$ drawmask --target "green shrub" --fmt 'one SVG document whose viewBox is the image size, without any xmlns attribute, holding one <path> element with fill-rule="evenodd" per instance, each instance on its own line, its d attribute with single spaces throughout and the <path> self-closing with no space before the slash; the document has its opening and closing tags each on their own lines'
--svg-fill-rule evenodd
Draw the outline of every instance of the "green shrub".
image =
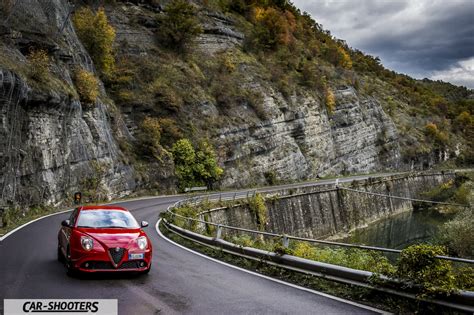
<svg viewBox="0 0 474 315">
<path fill-rule="evenodd" d="M 161 142 L 163 146 L 167 147 L 171 147 L 173 143 L 182 138 L 183 138 L 183 134 L 179 128 L 175 120 L 168 118 L 162 118 L 158 120 L 158 122 L 161 127 Z"/>
<path fill-rule="evenodd" d="M 168 110 L 174 112 L 179 112 L 182 107 L 184 102 L 181 96 L 177 93 L 176 89 L 172 87 L 166 82 L 160 78 L 159 78 L 151 85 L 150 90 L 154 97 L 155 104 L 160 107 Z"/>
<path fill-rule="evenodd" d="M 30 50 L 30 51 L 27 57 L 28 62 L 29 66 L 30 77 L 37 81 L 48 81 L 50 73 L 49 66 L 49 57 L 46 51 L 41 49 L 36 50 Z"/>
<path fill-rule="evenodd" d="M 165 8 L 165 14 L 157 19 L 159 24 L 158 33 L 158 38 L 167 46 L 179 52 L 184 52 L 186 48 L 192 41 L 195 38 L 202 33 L 202 28 L 201 28 L 195 7 L 186 0 L 172 0 Z"/>
<path fill-rule="evenodd" d="M 278 183 L 278 179 L 275 171 L 267 171 L 269 172 L 265 172 L 264 175 L 266 181 L 268 185 L 274 185 Z"/>
<path fill-rule="evenodd" d="M 175 165 L 175 172 L 179 180 L 178 187 L 182 190 L 187 187 L 201 186 L 205 185 L 209 188 L 212 189 L 214 182 L 218 180 L 224 171 L 217 165 L 217 158 L 213 148 L 208 142 L 204 141 L 199 144 L 196 149 L 188 139 L 181 139 L 174 144 L 171 150 Z"/>
<path fill-rule="evenodd" d="M 107 172 L 108 165 L 104 163 L 95 160 L 90 162 L 90 166 L 91 172 L 89 176 L 85 176 L 81 182 L 81 190 L 85 198 L 86 202 L 101 202 L 107 200 L 107 190 L 104 183 Z"/>
<path fill-rule="evenodd" d="M 255 193 L 257 194 L 253 197 L 251 197 L 248 201 L 250 211 L 254 214 L 257 226 L 258 226 L 259 230 L 264 231 L 267 223 L 268 215 L 268 211 L 266 206 L 264 197 L 259 193 Z"/>
<path fill-rule="evenodd" d="M 465 257 L 474 258 L 474 235 L 473 231 L 474 223 L 474 212 L 472 208 L 467 208 L 458 213 L 453 219 L 443 224 L 440 230 L 440 234 L 441 242 L 447 246 L 454 253 L 460 256 Z"/>
<path fill-rule="evenodd" d="M 89 53 L 97 68 L 105 78 L 110 79 L 114 73 L 115 65 L 115 61 L 113 49 L 113 44 L 116 36 L 114 28 L 109 23 L 105 12 L 103 8 L 99 8 L 96 14 L 88 7 L 82 7 L 76 11 L 73 17 L 73 21 L 77 35 Z"/>
<path fill-rule="evenodd" d="M 347 267 L 360 270 L 364 270 L 388 276 L 392 275 L 395 271 L 395 267 L 389 262 L 387 258 L 380 253 L 355 249 L 348 249 L 340 248 L 336 249 L 332 248 L 322 248 L 313 246 L 306 242 L 297 242 L 293 245 L 292 252 L 293 255 L 303 258 Z"/>
<path fill-rule="evenodd" d="M 419 291 L 420 295 L 450 294 L 456 291 L 455 280 L 455 276 L 453 272 L 451 262 L 435 258 L 436 255 L 447 255 L 446 251 L 444 247 L 424 244 L 419 245 L 413 245 L 403 250 L 400 255 L 397 265 L 397 269 L 396 276 L 401 279 L 410 283 L 414 286 L 419 286 Z"/>
<path fill-rule="evenodd" d="M 437 125 L 434 123 L 428 123 L 425 127 L 425 134 L 428 139 L 431 140 L 440 145 L 445 145 L 449 142 L 449 138 L 446 132 L 439 130 Z"/>
<path fill-rule="evenodd" d="M 95 77 L 93 73 L 83 69 L 76 69 L 74 76 L 74 82 L 81 101 L 89 105 L 95 104 L 96 101 L 99 94 L 99 80 Z"/>
<path fill-rule="evenodd" d="M 161 146 L 160 144 L 162 129 L 160 124 L 159 119 L 151 117 L 146 117 L 143 121 L 141 127 L 143 133 L 142 140 L 148 151 L 152 152 L 152 155 L 159 159 L 160 157 Z"/>
</svg>

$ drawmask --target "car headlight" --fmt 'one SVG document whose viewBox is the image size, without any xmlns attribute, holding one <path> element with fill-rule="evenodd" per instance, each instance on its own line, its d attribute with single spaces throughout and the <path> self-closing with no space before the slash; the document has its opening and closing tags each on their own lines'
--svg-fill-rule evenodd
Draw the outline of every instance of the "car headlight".
<svg viewBox="0 0 474 315">
<path fill-rule="evenodd" d="M 138 247 L 142 250 L 146 249 L 147 245 L 147 238 L 144 236 L 142 236 L 137 239 L 137 241 Z"/>
<path fill-rule="evenodd" d="M 85 250 L 89 251 L 93 249 L 93 239 L 89 237 L 85 236 L 81 236 L 81 244 L 82 246 Z"/>
</svg>

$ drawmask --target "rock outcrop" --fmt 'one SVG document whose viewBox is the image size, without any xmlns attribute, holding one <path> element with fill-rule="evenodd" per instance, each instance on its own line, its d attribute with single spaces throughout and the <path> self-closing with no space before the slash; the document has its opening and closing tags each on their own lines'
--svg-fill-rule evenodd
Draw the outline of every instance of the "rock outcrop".
<svg viewBox="0 0 474 315">
<path fill-rule="evenodd" d="M 96 178 L 107 197 L 127 195 L 135 189 L 134 173 L 132 168 L 122 162 L 121 152 L 114 137 L 121 132 L 126 135 L 126 130 L 118 118 L 113 127 L 111 121 L 111 106 L 99 100 L 92 108 L 85 108 L 77 98 L 72 96 L 74 88 L 71 78 L 72 68 L 77 67 L 95 71 L 89 56 L 81 44 L 68 17 L 71 9 L 67 1 L 56 0 L 50 1 L 17 1 L 8 16 L 2 37 L 2 58 L 16 60 L 12 68 L 19 68 L 17 72 L 0 68 L 0 199 L 9 204 L 56 204 L 72 196 L 72 192 L 83 189 L 84 181 L 89 178 Z M 55 84 L 40 82 L 34 86 L 29 86 L 21 76 L 21 64 L 26 64 L 25 55 L 29 47 L 45 49 L 54 57 L 53 75 Z M 98 179 L 97 166 L 104 170 Z M 102 90 L 100 99 L 106 99 L 106 91 Z"/>
<path fill-rule="evenodd" d="M 298 180 L 331 174 L 354 173 L 399 168 L 400 156 L 397 131 L 393 123 L 376 99 L 371 98 L 361 99 L 353 88 L 347 87 L 335 93 L 338 104 L 334 113 L 330 114 L 318 99 L 310 96 L 293 98 L 294 105 L 277 95 L 267 95 L 265 105 L 268 111 L 278 112 L 272 119 L 256 124 L 221 130 L 218 137 L 223 149 L 227 151 L 229 156 L 225 162 L 226 176 L 223 182 L 225 186 L 257 184 L 265 182 L 264 173 L 273 172 L 278 180 Z"/>
</svg>

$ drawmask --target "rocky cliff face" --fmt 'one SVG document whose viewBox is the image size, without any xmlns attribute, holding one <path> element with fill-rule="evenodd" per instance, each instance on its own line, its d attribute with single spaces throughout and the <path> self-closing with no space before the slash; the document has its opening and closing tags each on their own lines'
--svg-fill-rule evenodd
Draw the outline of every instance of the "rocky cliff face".
<svg viewBox="0 0 474 315">
<path fill-rule="evenodd" d="M 220 186 L 227 187 L 267 183 L 269 177 L 285 181 L 305 179 L 323 175 L 397 169 L 417 166 L 404 163 L 401 157 L 399 133 L 390 117 L 384 112 L 381 101 L 347 85 L 333 86 L 337 103 L 334 113 L 328 113 L 321 93 L 302 89 L 295 94 L 283 96 L 256 67 L 243 62 L 235 66 L 242 75 L 242 84 L 248 89 L 258 91 L 263 97 L 264 119 L 245 101 L 223 111 L 216 100 L 202 87 L 192 87 L 195 99 L 185 104 L 186 109 L 179 113 L 156 107 L 153 100 L 139 98 L 149 87 L 139 87 L 137 96 L 127 100 L 110 99 L 114 92 L 101 86 L 100 96 L 94 107 L 86 106 L 79 101 L 71 76 L 75 66 L 94 71 L 93 62 L 77 37 L 70 19 L 72 8 L 67 0 L 29 0 L 13 2 L 7 10 L 3 7 L 0 31 L 0 201 L 15 203 L 58 203 L 74 191 L 84 189 L 84 178 L 98 179 L 106 197 L 125 195 L 141 188 L 163 191 L 175 186 L 173 163 L 158 163 L 147 156 L 136 164 L 134 148 L 144 117 L 166 115 L 176 120 L 184 135 L 192 139 L 209 138 L 217 148 L 225 173 Z M 155 66 L 164 63 L 178 73 L 187 67 L 198 68 L 202 80 L 206 79 L 195 60 L 188 61 L 177 58 L 171 64 L 168 52 L 161 50 L 156 38 L 156 19 L 164 9 L 155 1 L 117 1 L 105 9 L 117 35 L 115 43 L 117 64 L 121 66 L 134 58 L 142 60 L 144 71 L 153 79 Z M 201 6 L 197 0 L 203 32 L 196 40 L 195 52 L 201 54 L 200 59 L 211 60 L 226 51 L 241 51 L 245 36 L 233 18 Z M 46 49 L 52 60 L 52 79 L 47 82 L 33 82 L 27 78 L 26 57 L 30 48 Z M 208 130 L 208 121 L 217 122 L 218 126 Z"/>
<path fill-rule="evenodd" d="M 11 60 L 13 70 L 0 69 L 0 199 L 7 203 L 39 204 L 44 203 L 55 204 L 71 196 L 72 191 L 81 190 L 85 179 L 98 176 L 96 166 L 100 165 L 104 170 L 101 179 L 106 194 L 110 196 L 118 196 L 129 193 L 135 189 L 133 169 L 121 162 L 121 153 L 113 136 L 121 131 L 126 134 L 126 130 L 117 119 L 113 127 L 110 118 L 111 107 L 102 101 L 98 101 L 93 108 L 86 108 L 70 93 L 75 90 L 71 78 L 71 68 L 78 66 L 93 71 L 93 66 L 89 56 L 79 41 L 70 22 L 67 18 L 71 8 L 66 1 L 36 1 L 30 0 L 16 2 L 2 28 L 2 61 Z M 21 65 L 26 63 L 25 56 L 28 47 L 47 49 L 54 58 L 54 79 L 58 84 L 27 84 L 22 73 Z M 104 90 L 101 99 L 107 99 Z"/>
<path fill-rule="evenodd" d="M 219 141 L 231 155 L 225 162 L 226 170 L 225 185 L 245 185 L 265 182 L 264 173 L 273 171 L 279 180 L 297 180 L 332 174 L 365 172 L 384 169 L 395 169 L 400 166 L 400 156 L 397 131 L 392 121 L 384 112 L 380 104 L 373 98 L 361 99 L 352 87 L 344 87 L 336 92 L 337 106 L 335 113 L 329 114 L 319 99 L 301 96 L 292 98 L 291 103 L 278 94 L 266 95 L 265 104 L 267 111 L 275 113 L 272 119 L 260 123 L 221 130 L 218 136 Z"/>
</svg>

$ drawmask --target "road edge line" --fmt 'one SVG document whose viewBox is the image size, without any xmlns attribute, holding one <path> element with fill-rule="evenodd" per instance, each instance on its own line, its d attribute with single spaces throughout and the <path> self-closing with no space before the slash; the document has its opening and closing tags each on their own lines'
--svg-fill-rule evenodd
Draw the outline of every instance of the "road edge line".
<svg viewBox="0 0 474 315">
<path fill-rule="evenodd" d="M 231 268 L 268 280 L 287 286 L 304 291 L 340 302 L 375 312 L 382 314 L 391 314 L 391 313 L 365 305 L 338 297 L 314 290 L 297 285 L 277 279 L 252 271 L 230 264 L 211 257 L 188 248 L 182 245 L 175 242 L 164 235 L 162 233 L 159 229 L 159 225 L 163 219 L 161 217 L 155 225 L 155 229 L 158 235 L 166 241 L 180 248 L 196 255 L 212 261 L 219 264 L 224 265 Z"/>
<path fill-rule="evenodd" d="M 57 212 L 51 213 L 37 218 L 27 222 L 23 224 L 8 232 L 2 236 L 0 236 L 0 242 L 4 241 L 6 238 L 10 236 L 16 232 L 29 225 L 42 219 L 56 215 L 63 214 L 74 210 L 73 208 L 71 209 L 64 210 Z M 121 200 L 115 201 L 108 203 L 103 204 L 106 205 L 110 205 L 123 203 L 127 202 L 138 201 L 154 199 L 156 198 L 157 199 L 169 197 L 176 197 L 180 195 L 175 195 L 167 196 L 169 195 L 164 195 L 162 196 L 152 196 L 142 197 L 126 200 Z"/>
<path fill-rule="evenodd" d="M 69 210 L 64 210 L 62 211 L 49 214 L 48 214 L 32 220 L 21 225 L 10 231 L 4 235 L 0 237 L 0 242 L 4 241 L 7 237 L 12 235 L 12 234 L 25 227 L 33 223 L 43 219 L 49 217 L 56 215 L 63 214 L 71 211 L 74 209 L 67 209 Z"/>
</svg>

